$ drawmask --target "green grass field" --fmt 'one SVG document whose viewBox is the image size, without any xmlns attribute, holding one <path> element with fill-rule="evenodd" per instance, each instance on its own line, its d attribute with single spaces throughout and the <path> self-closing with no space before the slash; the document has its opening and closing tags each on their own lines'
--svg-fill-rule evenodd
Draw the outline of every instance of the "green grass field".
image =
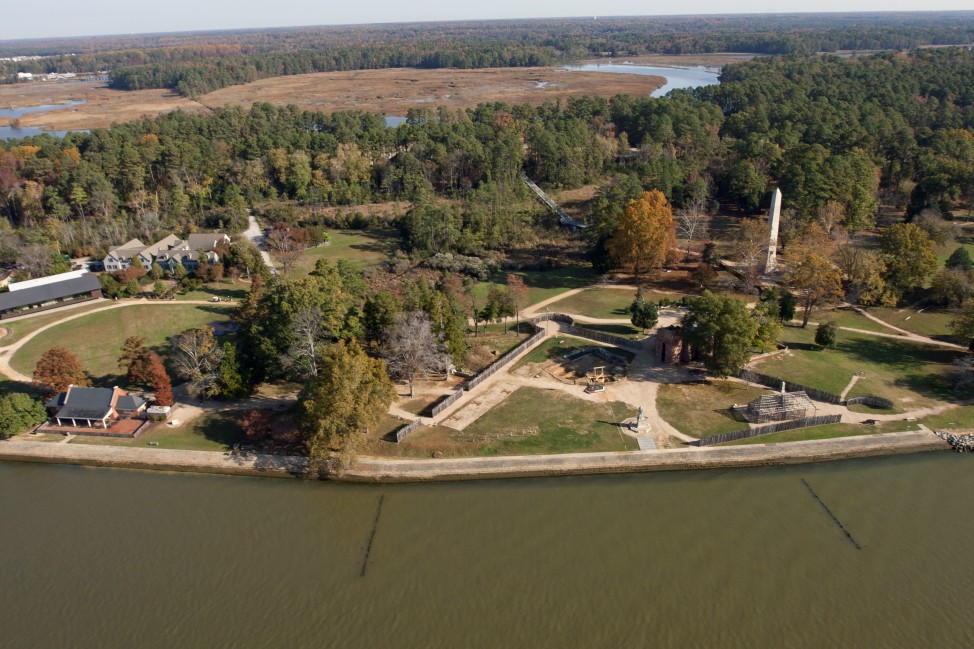
<svg viewBox="0 0 974 649">
<path fill-rule="evenodd" d="M 950 335 L 949 323 L 953 320 L 956 314 L 948 310 L 940 309 L 924 309 L 920 312 L 916 309 L 897 309 L 882 307 L 870 307 L 867 312 L 890 324 L 913 333 L 951 342 L 957 342 Z"/>
<path fill-rule="evenodd" d="M 933 415 L 923 418 L 920 422 L 934 430 L 966 431 L 970 432 L 974 431 L 974 405 L 970 405 L 948 410 L 938 415 Z"/>
<path fill-rule="evenodd" d="M 329 230 L 330 244 L 311 248 L 304 251 L 292 271 L 292 277 L 304 277 L 313 270 L 318 259 L 327 259 L 334 262 L 340 259 L 346 259 L 359 267 L 374 265 L 387 260 L 389 255 L 397 249 L 398 237 L 394 230 Z"/>
<path fill-rule="evenodd" d="M 740 440 L 720 445 L 721 446 L 765 444 L 812 440 L 828 439 L 891 432 L 902 432 L 920 430 L 916 422 L 893 421 L 889 422 L 882 422 L 876 425 L 854 424 L 841 423 L 798 429 Z"/>
<path fill-rule="evenodd" d="M 696 438 L 739 430 L 748 426 L 747 422 L 735 419 L 730 410 L 732 404 L 743 405 L 763 394 L 769 394 L 768 390 L 728 381 L 709 381 L 705 383 L 675 384 L 660 384 L 657 396 L 657 408 L 661 417 L 682 433 Z"/>
<path fill-rule="evenodd" d="M 88 312 L 109 306 L 112 302 L 106 301 L 96 301 L 96 302 L 70 308 L 40 314 L 26 318 L 7 322 L 0 322 L 0 329 L 9 330 L 7 334 L 0 337 L 0 347 L 7 346 L 16 342 L 32 332 L 44 326 L 58 321 L 69 316 Z"/>
<path fill-rule="evenodd" d="M 871 395 L 892 399 L 899 410 L 908 410 L 932 405 L 939 401 L 957 399 L 951 388 L 949 378 L 953 360 L 959 357 L 960 353 L 932 346 L 916 344 L 901 340 L 843 331 L 839 332 L 837 346 L 833 349 L 821 350 L 813 343 L 814 328 L 785 327 L 781 340 L 790 347 L 789 352 L 758 361 L 753 368 L 760 372 L 827 391 L 839 395 L 857 371 L 865 374 L 849 393 L 849 397 Z"/>
<path fill-rule="evenodd" d="M 522 386 L 504 401 L 465 429 L 462 434 L 469 437 L 492 436 L 477 451 L 477 455 L 505 455 L 635 450 L 639 446 L 633 439 L 621 433 L 617 424 L 636 414 L 634 410 L 622 402 L 594 403 L 575 398 L 560 392 Z"/>
<path fill-rule="evenodd" d="M 822 309 L 813 312 L 810 318 L 810 322 L 814 322 L 821 323 L 829 321 L 835 322 L 837 326 L 859 329 L 881 333 L 895 334 L 895 331 L 860 314 L 850 309 Z M 795 315 L 799 323 L 802 316 L 803 310 L 801 310 Z"/>
<path fill-rule="evenodd" d="M 228 319 L 232 308 L 215 304 L 211 306 L 186 305 L 171 302 L 156 304 L 138 304 L 95 313 L 52 327 L 31 339 L 11 359 L 11 367 L 24 374 L 31 376 L 37 361 L 44 352 L 53 347 L 63 347 L 76 354 L 96 385 L 121 385 L 117 361 L 123 341 L 130 336 L 145 336 L 146 344 L 159 352 L 164 352 L 168 338 L 189 329 Z"/>
<path fill-rule="evenodd" d="M 598 275 L 589 267 L 574 266 L 543 271 L 510 271 L 515 274 L 521 276 L 528 289 L 528 305 L 532 305 L 572 289 L 586 287 L 597 281 Z M 508 271 L 503 271 L 495 274 L 487 281 L 476 284 L 472 291 L 479 307 L 482 305 L 492 284 L 503 288 L 506 284 Z"/>
<path fill-rule="evenodd" d="M 136 439 L 106 438 L 79 436 L 72 439 L 70 443 L 121 446 L 149 446 L 149 442 L 156 442 L 159 448 L 210 451 L 222 451 L 230 449 L 236 443 L 248 443 L 239 423 L 244 415 L 244 411 L 229 411 L 206 413 L 183 425 L 171 428 L 162 423 L 152 425 Z"/>
<path fill-rule="evenodd" d="M 550 311 L 586 316 L 596 318 L 630 318 L 629 308 L 635 297 L 635 291 L 615 288 L 590 288 L 548 305 Z M 644 290 L 644 299 L 655 302 L 663 298 L 673 301 L 677 301 L 683 296 L 679 294 Z"/>
</svg>

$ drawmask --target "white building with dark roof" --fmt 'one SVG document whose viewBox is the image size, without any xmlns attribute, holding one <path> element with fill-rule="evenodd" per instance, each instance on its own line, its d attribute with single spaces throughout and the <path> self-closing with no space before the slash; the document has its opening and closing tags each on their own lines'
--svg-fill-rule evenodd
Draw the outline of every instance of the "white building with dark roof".
<svg viewBox="0 0 974 649">
<path fill-rule="evenodd" d="M 104 259 L 104 269 L 109 272 L 120 271 L 129 268 L 136 257 L 140 260 L 144 268 L 148 269 L 155 263 L 172 272 L 177 265 L 181 265 L 190 271 L 197 269 L 201 262 L 200 253 L 205 256 L 207 263 L 214 264 L 219 261 L 219 256 L 214 252 L 220 245 L 230 245 L 230 237 L 222 233 L 199 233 L 190 235 L 185 241 L 174 235 L 169 235 L 160 241 L 147 246 L 136 238 L 110 251 Z"/>
<path fill-rule="evenodd" d="M 102 288 L 97 275 L 81 271 L 71 272 L 10 284 L 8 292 L 0 293 L 0 319 L 10 318 L 86 301 L 102 298 Z"/>
</svg>

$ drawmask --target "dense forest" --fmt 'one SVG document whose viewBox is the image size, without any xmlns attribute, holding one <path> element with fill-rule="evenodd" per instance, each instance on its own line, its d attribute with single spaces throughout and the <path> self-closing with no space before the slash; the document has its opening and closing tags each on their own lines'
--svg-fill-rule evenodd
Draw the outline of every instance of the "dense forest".
<svg viewBox="0 0 974 649">
<path fill-rule="evenodd" d="M 772 186 L 781 186 L 790 220 L 809 218 L 825 205 L 837 205 L 842 222 L 852 233 L 872 226 L 880 202 L 899 206 L 909 218 L 930 209 L 946 216 L 974 195 L 974 51 L 950 48 L 849 59 L 830 57 L 770 57 L 725 67 L 720 85 L 673 93 L 667 98 L 576 98 L 562 105 L 523 106 L 483 105 L 465 112 L 415 110 L 399 128 L 387 128 L 381 116 L 365 113 L 323 114 L 257 103 L 251 110 L 223 108 L 206 115 L 172 114 L 60 138 L 44 135 L 0 144 L 0 199 L 5 216 L 0 261 L 10 262 L 41 245 L 72 254 L 99 254 L 134 235 L 148 239 L 174 228 L 217 227 L 241 230 L 247 207 L 280 200 L 305 207 L 298 217 L 285 206 L 271 215 L 274 220 L 303 219 L 312 225 L 320 207 L 401 200 L 414 206 L 398 223 L 406 250 L 419 257 L 442 253 L 482 256 L 523 242 L 551 221 L 530 199 L 518 178 L 522 170 L 546 186 L 570 188 L 612 177 L 598 192 L 589 231 L 592 260 L 606 265 L 604 244 L 625 201 L 648 189 L 659 189 L 678 209 L 695 203 L 748 213 L 761 209 Z"/>
<path fill-rule="evenodd" d="M 167 87 L 192 98 L 220 88 L 270 77 L 314 72 L 395 67 L 442 68 L 512 67 L 546 65 L 589 57 L 625 57 L 643 54 L 676 54 L 726 52 L 781 54 L 832 52 L 842 50 L 904 50 L 927 45 L 964 44 L 974 42 L 974 12 L 906 13 L 738 16 L 697 16 L 436 23 L 305 28 L 298 29 L 8 42 L 0 45 L 0 55 L 32 55 L 46 58 L 20 61 L 0 61 L 0 79 L 13 80 L 18 72 L 85 72 L 111 70 L 111 87 L 127 90 Z"/>
</svg>

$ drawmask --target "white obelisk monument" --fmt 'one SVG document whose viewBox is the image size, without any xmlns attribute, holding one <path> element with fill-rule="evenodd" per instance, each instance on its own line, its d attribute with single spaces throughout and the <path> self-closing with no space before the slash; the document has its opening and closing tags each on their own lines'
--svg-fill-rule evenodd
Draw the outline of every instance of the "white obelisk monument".
<svg viewBox="0 0 974 649">
<path fill-rule="evenodd" d="M 769 224 L 769 238 L 768 253 L 764 271 L 766 273 L 773 272 L 776 268 L 776 255 L 782 196 L 780 189 L 776 188 L 772 196 L 770 209 L 768 214 Z"/>
</svg>

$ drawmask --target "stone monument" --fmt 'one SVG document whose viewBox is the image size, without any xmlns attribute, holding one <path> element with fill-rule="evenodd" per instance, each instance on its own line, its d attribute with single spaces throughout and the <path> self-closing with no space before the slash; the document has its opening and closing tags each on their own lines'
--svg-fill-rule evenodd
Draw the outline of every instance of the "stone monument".
<svg viewBox="0 0 974 649">
<path fill-rule="evenodd" d="M 636 419 L 630 426 L 633 431 L 640 433 L 649 432 L 649 423 L 646 421 L 643 407 L 639 406 Z"/>
<path fill-rule="evenodd" d="M 769 222 L 769 241 L 767 258 L 763 271 L 767 273 L 773 272 L 777 266 L 776 257 L 777 243 L 780 219 L 780 215 L 782 196 L 780 189 L 776 188 L 773 192 L 768 216 Z"/>
</svg>

